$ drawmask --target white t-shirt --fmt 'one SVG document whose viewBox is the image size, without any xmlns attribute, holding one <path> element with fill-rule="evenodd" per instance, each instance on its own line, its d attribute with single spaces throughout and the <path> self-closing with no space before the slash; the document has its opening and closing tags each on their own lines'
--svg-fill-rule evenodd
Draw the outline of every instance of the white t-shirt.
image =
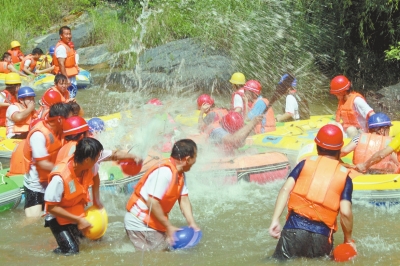
<svg viewBox="0 0 400 266">
<path fill-rule="evenodd" d="M 360 125 L 361 125 L 364 132 L 368 132 L 367 126 L 367 122 L 366 118 L 369 113 L 373 110 L 364 99 L 360 97 L 356 97 L 354 100 L 354 102 L 353 107 L 357 114 L 357 119 Z"/>
<path fill-rule="evenodd" d="M 13 128 L 15 124 L 13 120 L 11 119 L 12 115 L 16 112 L 19 112 L 19 107 L 13 104 L 7 108 L 6 115 L 6 126 L 8 129 L 7 139 L 8 138 L 10 138 L 14 136 L 15 135 L 13 132 Z"/>
<path fill-rule="evenodd" d="M 233 109 L 239 108 L 243 108 L 241 109 L 243 110 L 244 103 L 242 98 L 239 94 L 235 94 L 234 97 Z"/>
<path fill-rule="evenodd" d="M 158 199 L 162 199 L 167 190 L 172 179 L 172 172 L 170 168 L 165 166 L 157 169 L 151 173 L 142 188 L 140 194 L 146 202 L 149 198 L 151 196 Z M 149 228 L 143 221 L 146 215 L 139 210 L 148 210 L 147 204 L 139 199 L 137 203 L 131 208 L 130 212 L 126 212 L 124 220 L 126 230 L 139 231 L 153 231 L 153 229 Z M 188 190 L 185 182 L 181 192 L 181 196 L 188 195 Z"/>
<path fill-rule="evenodd" d="M 29 145 L 31 146 L 33 160 L 36 158 L 43 158 L 49 155 L 46 146 L 46 140 L 44 134 L 38 131 L 32 134 L 29 141 Z M 38 192 L 44 193 L 47 185 L 39 182 L 39 178 L 38 173 L 34 164 L 31 164 L 30 167 L 29 172 L 24 174 L 24 186 L 33 191 Z"/>
<path fill-rule="evenodd" d="M 299 115 L 298 104 L 296 99 L 293 95 L 289 94 L 286 98 L 286 104 L 285 111 L 286 113 L 290 113 L 292 115 L 293 119 L 297 120 L 300 119 Z"/>
<path fill-rule="evenodd" d="M 28 70 L 31 63 L 31 60 L 29 59 L 27 59 L 24 64 L 24 66 L 28 68 Z"/>
</svg>

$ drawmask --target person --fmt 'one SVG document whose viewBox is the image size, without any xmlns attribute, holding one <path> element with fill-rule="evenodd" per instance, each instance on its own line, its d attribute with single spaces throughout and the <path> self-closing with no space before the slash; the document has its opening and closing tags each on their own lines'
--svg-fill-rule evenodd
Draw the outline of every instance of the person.
<svg viewBox="0 0 400 266">
<path fill-rule="evenodd" d="M 209 124 L 220 121 L 224 115 L 225 116 L 228 112 L 229 111 L 223 108 L 216 108 L 214 103 L 214 99 L 209 95 L 207 94 L 203 94 L 198 97 L 197 102 L 197 106 L 200 111 L 199 113 L 198 122 L 198 126 L 201 132 L 205 132 L 204 131 Z M 203 115 L 205 114 L 206 116 Z"/>
<path fill-rule="evenodd" d="M 23 75 L 23 76 L 27 76 L 25 74 L 21 73 L 20 72 L 20 71 L 15 68 L 12 62 L 12 58 L 10 53 L 6 52 L 5 52 L 2 57 L 0 63 L 0 73 L 2 73 L 7 74 L 11 72 Z"/>
<path fill-rule="evenodd" d="M 14 40 L 15 41 L 12 41 L 10 45 L 11 47 L 10 51 L 9 49 L 8 51 L 9 55 L 10 53 L 12 58 L 12 63 L 15 64 L 21 62 L 24 57 L 24 55 L 20 49 L 20 45 L 21 46 L 19 42 Z"/>
<path fill-rule="evenodd" d="M 47 117 L 51 106 L 57 103 L 59 103 L 63 102 L 62 100 L 62 96 L 58 91 L 54 90 L 47 90 L 43 95 L 40 101 L 39 100 L 40 106 L 40 107 L 38 111 L 38 118 L 44 119 Z"/>
<path fill-rule="evenodd" d="M 231 103 L 231 110 L 242 114 L 243 115 L 248 110 L 247 108 L 248 104 L 247 100 L 244 95 L 244 91 L 242 87 L 246 82 L 245 75 L 239 72 L 237 72 L 232 75 L 230 80 L 229 80 L 232 85 L 233 93 L 232 92 Z"/>
<path fill-rule="evenodd" d="M 57 154 L 62 145 L 61 139 L 62 131 L 62 121 L 71 115 L 72 110 L 70 105 L 65 103 L 58 103 L 51 106 L 48 117 L 42 120 L 38 120 L 32 127 L 28 134 L 23 150 L 23 155 L 26 167 L 24 177 L 25 201 L 25 215 L 28 217 L 40 217 L 44 204 L 44 193 L 48 183 L 48 175 L 52 169 L 53 169 Z"/>
<path fill-rule="evenodd" d="M 254 117 L 262 115 L 263 119 L 255 126 L 254 131 L 256 134 L 260 134 L 268 132 L 276 131 L 276 123 L 272 107 L 269 107 L 269 102 L 267 98 L 263 98 L 261 95 L 262 86 L 258 81 L 254 80 L 250 80 L 245 83 L 244 90 L 245 94 L 252 107 L 248 114 L 246 114 L 248 120 L 252 120 Z"/>
<path fill-rule="evenodd" d="M 68 45 L 72 38 L 71 29 L 67 26 L 62 26 L 59 30 L 60 39 L 56 45 L 55 52 L 53 56 L 54 74 L 58 74 L 60 73 L 67 77 L 68 90 L 70 94 L 70 98 L 75 98 L 77 91 L 77 87 L 76 76 L 79 72 L 78 66 L 76 62 L 76 54 L 75 50 Z"/>
<path fill-rule="evenodd" d="M 352 201 L 353 184 L 349 175 L 349 170 L 339 163 L 340 150 L 343 145 L 343 133 L 339 127 L 330 124 L 324 126 L 319 130 L 315 139 L 318 154 L 300 162 L 290 174 L 287 180 L 282 187 L 277 198 L 268 234 L 279 240 L 272 258 L 284 260 L 299 257 L 307 257 L 311 258 L 329 256 L 333 248 L 333 234 L 337 229 L 337 216 L 340 212 L 340 221 L 344 237 L 344 243 L 349 243 L 355 247 L 352 237 L 353 224 Z M 288 209 L 287 220 L 282 230 L 279 219 L 286 205 Z"/>
<path fill-rule="evenodd" d="M 39 48 L 34 48 L 32 51 L 32 53 L 28 55 L 23 58 L 20 64 L 20 72 L 25 74 L 32 75 L 37 75 L 34 73 L 36 66 L 36 64 L 39 59 L 43 54 L 43 51 Z"/>
<path fill-rule="evenodd" d="M 48 55 L 47 54 L 43 56 L 39 59 L 40 65 L 40 66 L 36 68 L 35 74 L 41 74 L 48 73 L 52 73 L 54 69 L 54 65 L 52 63 L 52 58 L 54 54 L 55 48 L 55 46 L 54 45 L 49 48 Z"/>
<path fill-rule="evenodd" d="M 244 125 L 244 121 L 242 116 L 238 113 L 233 111 L 229 111 L 220 121 L 212 123 L 205 131 L 208 137 L 208 141 L 216 146 L 220 150 L 228 154 L 234 153 L 237 149 L 243 146 L 247 137 L 258 123 L 260 123 L 263 118 L 262 116 L 257 116 L 253 118 L 250 122 Z"/>
<path fill-rule="evenodd" d="M 98 140 L 91 138 L 84 138 L 77 143 L 75 153 L 71 156 L 67 157 L 54 167 L 49 176 L 49 184 L 45 192 L 44 198 L 48 214 L 45 220 L 45 227 L 49 227 L 59 246 L 52 251 L 57 254 L 70 255 L 79 253 L 79 249 L 80 239 L 82 236 L 81 232 L 90 228 L 92 225 L 84 216 L 86 204 L 90 202 L 89 189 L 91 185 L 93 196 L 93 205 L 100 209 L 104 208 L 100 198 L 100 193 L 99 191 L 100 181 L 98 172 L 94 170 L 94 166 L 98 159 L 103 148 L 102 144 Z"/>
<path fill-rule="evenodd" d="M 179 230 L 169 220 L 168 215 L 177 200 L 182 213 L 190 227 L 197 231 L 200 230 L 194 219 L 191 205 L 188 194 L 187 184 L 185 178 L 185 172 L 190 171 L 191 167 L 195 164 L 197 156 L 197 147 L 195 142 L 190 139 L 182 139 L 174 143 L 170 157 L 157 163 L 147 171 L 136 186 L 134 191 L 128 201 L 126 207 L 127 211 L 124 218 L 124 222 L 127 235 L 137 250 L 163 250 L 167 248 L 168 244 L 172 245 L 174 241 L 174 233 Z"/>
<path fill-rule="evenodd" d="M 368 121 L 369 133 L 362 133 L 353 138 L 350 143 L 341 149 L 341 158 L 354 150 L 353 159 L 353 164 L 356 165 L 366 161 L 376 152 L 386 147 L 387 145 L 392 139 L 389 135 L 390 128 L 392 125 L 390 118 L 384 113 L 377 113 L 369 117 Z M 374 173 L 393 173 L 397 171 L 398 166 L 398 161 L 394 153 L 391 154 L 394 156 L 387 156 L 380 162 L 370 167 L 370 171 Z"/>
<path fill-rule="evenodd" d="M 353 135 L 354 129 L 360 130 L 367 133 L 368 131 L 367 121 L 370 116 L 374 114 L 373 110 L 368 104 L 365 99 L 361 94 L 354 92 L 350 91 L 351 87 L 351 83 L 346 77 L 342 75 L 338 75 L 331 80 L 330 87 L 330 93 L 336 96 L 338 100 L 338 108 L 336 112 L 336 116 L 335 120 L 338 124 L 342 120 L 342 125 L 345 132 L 349 137 Z"/>
<path fill-rule="evenodd" d="M 52 90 L 57 92 L 60 94 L 62 101 L 62 102 L 66 103 L 71 101 L 75 101 L 75 99 L 70 97 L 70 94 L 68 90 L 67 91 L 68 85 L 68 79 L 65 75 L 61 74 L 57 74 L 56 76 L 55 74 L 54 83 L 56 85 L 48 89 L 47 89 L 46 93 L 47 92 Z"/>
<path fill-rule="evenodd" d="M 38 117 L 35 108 L 35 99 L 34 101 L 36 95 L 34 91 L 31 87 L 21 87 L 18 91 L 18 101 L 8 107 L 6 113 L 6 134 L 7 138 L 18 139 L 24 139 L 27 137 L 30 127 L 31 122 Z"/>
<path fill-rule="evenodd" d="M 21 78 L 19 74 L 15 73 L 8 73 L 5 77 L 5 82 L 6 88 L 1 92 L 0 103 L 0 126 L 6 126 L 6 116 L 7 108 L 12 104 L 16 103 L 17 101 L 17 94 L 19 89 L 21 85 Z"/>
<path fill-rule="evenodd" d="M 297 81 L 295 78 L 287 89 L 287 93 L 284 112 L 283 114 L 279 114 L 275 117 L 277 122 L 288 122 L 303 119 L 301 120 L 309 119 L 310 113 L 307 100 L 305 98 L 300 96 L 296 88 L 297 86 Z M 279 83 L 283 82 L 288 74 L 284 74 L 280 79 Z"/>
</svg>

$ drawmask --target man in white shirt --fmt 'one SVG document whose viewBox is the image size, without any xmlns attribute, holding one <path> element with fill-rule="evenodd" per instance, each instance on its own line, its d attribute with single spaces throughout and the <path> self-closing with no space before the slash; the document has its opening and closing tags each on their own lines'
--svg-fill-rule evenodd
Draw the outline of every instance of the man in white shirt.
<svg viewBox="0 0 400 266">
<path fill-rule="evenodd" d="M 183 139 L 176 142 L 173 147 L 170 158 L 162 161 L 155 165 L 146 172 L 137 185 L 126 206 L 127 211 L 124 221 L 127 234 L 136 249 L 141 250 L 163 250 L 174 242 L 173 237 L 178 228 L 171 224 L 168 218 L 168 214 L 174 205 L 176 201 L 179 201 L 180 208 L 189 226 L 198 231 L 200 229 L 195 222 L 190 201 L 188 195 L 188 190 L 184 173 L 189 171 L 196 161 L 197 153 L 197 146 L 191 139 Z"/>
</svg>

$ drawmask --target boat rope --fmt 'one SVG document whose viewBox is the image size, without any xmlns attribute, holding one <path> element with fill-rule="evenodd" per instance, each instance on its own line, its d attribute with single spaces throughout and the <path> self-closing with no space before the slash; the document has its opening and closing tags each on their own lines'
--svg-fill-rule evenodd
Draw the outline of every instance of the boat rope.
<svg viewBox="0 0 400 266">
<path fill-rule="evenodd" d="M 5 175 L 1 174 L 0 173 L 2 181 L 0 184 L 1 185 L 7 184 L 6 183 L 4 180 Z"/>
<path fill-rule="evenodd" d="M 400 175 L 398 175 L 392 180 L 383 181 L 379 182 L 354 182 L 353 180 L 353 184 L 362 185 L 371 185 L 382 184 L 394 182 L 398 182 L 398 180 L 400 177 Z"/>
</svg>

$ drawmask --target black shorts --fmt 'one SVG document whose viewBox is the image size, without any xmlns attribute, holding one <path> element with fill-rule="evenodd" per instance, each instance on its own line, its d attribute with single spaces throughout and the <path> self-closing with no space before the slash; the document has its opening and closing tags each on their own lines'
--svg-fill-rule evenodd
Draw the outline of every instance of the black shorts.
<svg viewBox="0 0 400 266">
<path fill-rule="evenodd" d="M 33 191 L 24 186 L 25 194 L 25 202 L 24 209 L 34 206 L 38 205 L 42 205 L 42 210 L 44 210 L 44 193 L 38 192 Z"/>
<path fill-rule="evenodd" d="M 329 242 L 329 237 L 319 234 L 300 229 L 283 229 L 275 251 L 273 255 L 273 258 L 281 260 L 290 259 L 298 257 L 303 257 L 314 258 L 319 257 L 330 256 L 333 248 L 333 236 L 331 242 Z"/>
</svg>

